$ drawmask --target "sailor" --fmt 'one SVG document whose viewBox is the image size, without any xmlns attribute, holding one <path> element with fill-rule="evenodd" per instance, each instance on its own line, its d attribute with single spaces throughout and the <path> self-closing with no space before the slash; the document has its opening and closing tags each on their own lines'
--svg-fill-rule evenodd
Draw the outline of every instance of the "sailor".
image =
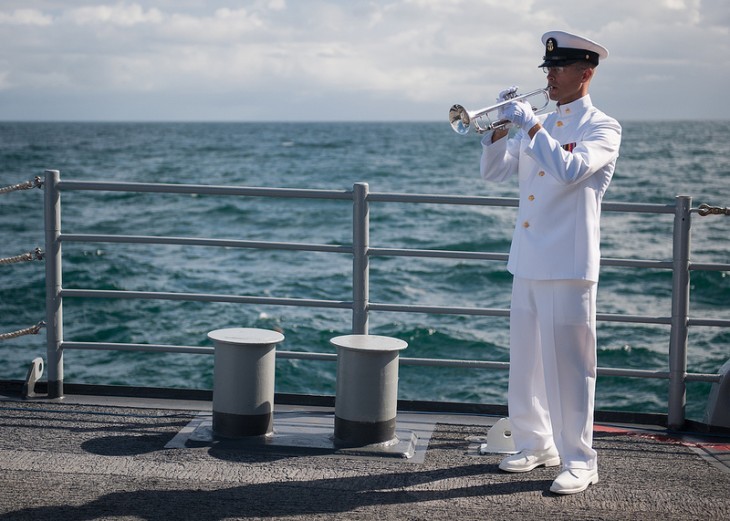
<svg viewBox="0 0 730 521">
<path fill-rule="evenodd" d="M 484 136 L 480 170 L 485 181 L 502 182 L 517 176 L 519 187 L 519 208 L 507 266 L 513 277 L 510 322 L 510 362 L 508 404 L 512 434 L 518 453 L 503 459 L 498 467 L 507 472 L 526 472 L 540 466 L 563 466 L 549 490 L 558 494 L 575 494 L 598 482 L 597 455 L 592 443 L 596 364 L 596 292 L 599 275 L 601 201 L 611 181 L 619 151 L 622 130 L 618 122 L 593 106 L 588 90 L 599 63 L 608 57 L 607 49 L 592 40 L 562 31 L 550 31 L 541 36 L 545 51 L 541 67 L 546 74 L 550 100 L 557 101 L 557 109 L 545 118 L 537 117 L 528 102 L 515 100 L 503 107 L 500 116 L 510 121 L 517 131 L 495 130 Z M 511 98 L 516 88 L 502 90 L 498 102 Z"/>
</svg>

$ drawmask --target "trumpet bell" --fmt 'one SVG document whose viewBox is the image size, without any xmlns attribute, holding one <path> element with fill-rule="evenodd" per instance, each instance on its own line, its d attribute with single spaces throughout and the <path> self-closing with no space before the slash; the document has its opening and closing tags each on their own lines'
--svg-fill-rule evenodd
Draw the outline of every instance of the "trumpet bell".
<svg viewBox="0 0 730 521">
<path fill-rule="evenodd" d="M 455 132 L 464 135 L 468 133 L 470 129 L 471 119 L 466 109 L 462 105 L 456 104 L 451 107 L 449 114 L 449 119 L 451 126 Z"/>
</svg>

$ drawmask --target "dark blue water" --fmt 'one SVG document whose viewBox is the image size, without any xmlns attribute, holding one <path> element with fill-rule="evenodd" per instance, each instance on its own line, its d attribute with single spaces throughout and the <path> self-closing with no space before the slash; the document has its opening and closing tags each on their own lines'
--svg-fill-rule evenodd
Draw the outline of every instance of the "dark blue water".
<svg viewBox="0 0 730 521">
<path fill-rule="evenodd" d="M 63 180 L 100 180 L 333 189 L 351 189 L 355 182 L 369 182 L 370 191 L 516 197 L 516 185 L 486 185 L 479 179 L 479 136 L 458 137 L 446 123 L 228 124 L 194 123 L 0 123 L 0 187 L 31 179 L 48 168 L 60 170 Z M 347 255 L 196 247 L 65 243 L 62 285 L 77 288 L 193 292 L 323 299 L 351 300 L 351 260 Z M 351 203 L 332 201 L 91 192 L 63 192 L 63 230 L 67 233 L 119 233 L 341 244 L 351 243 Z M 351 317 L 348 311 L 289 307 L 181 302 L 73 299 L 64 300 L 64 340 L 207 345 L 207 331 L 223 327 L 281 328 L 287 337 L 281 349 L 334 353 L 328 339 L 350 331 Z M 620 160 L 605 201 L 671 204 L 677 194 L 692 195 L 694 202 L 730 207 L 730 123 L 656 123 L 626 122 Z M 371 261 L 371 302 L 508 308 L 511 279 L 502 262 L 375 257 Z M 508 252 L 515 209 L 374 203 L 371 208 L 371 246 Z M 504 318 L 371 313 L 370 332 L 402 338 L 410 344 L 404 356 L 508 361 L 508 323 Z M 70 351 L 65 353 L 66 382 L 212 388 L 212 356 L 200 355 Z M 403 366 L 398 394 L 405 399 L 506 403 L 506 372 L 502 371 Z M 665 316 L 671 315 L 671 273 L 660 270 L 603 268 L 599 290 L 599 312 Z M 603 257 L 667 260 L 671 257 L 672 216 L 605 212 L 603 224 Z M 668 370 L 669 327 L 599 322 L 599 366 Z M 44 319 L 44 273 L 41 261 L 0 267 L 0 333 L 23 328 Z M 0 258 L 43 247 L 42 190 L 0 195 Z M 602 409 L 666 412 L 667 381 L 600 377 L 596 404 Z M 335 366 L 328 362 L 284 360 L 277 362 L 277 392 L 334 394 Z M 730 277 L 724 272 L 692 272 L 692 317 L 729 318 Z M 706 326 L 690 329 L 689 371 L 715 373 L 730 356 L 730 331 Z M 730 263 L 729 218 L 693 216 L 692 261 Z M 46 355 L 43 334 L 0 343 L 0 378 L 22 379 L 32 358 Z M 710 385 L 702 383 L 688 384 L 688 417 L 702 420 Z"/>
</svg>

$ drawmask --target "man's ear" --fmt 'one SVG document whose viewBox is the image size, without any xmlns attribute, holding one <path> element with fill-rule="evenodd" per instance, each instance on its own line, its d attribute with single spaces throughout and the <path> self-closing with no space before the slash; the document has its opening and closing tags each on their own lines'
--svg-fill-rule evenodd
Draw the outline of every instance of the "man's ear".
<svg viewBox="0 0 730 521">
<path fill-rule="evenodd" d="M 592 67 L 588 67 L 583 71 L 581 80 L 583 84 L 584 83 L 590 82 L 595 73 L 595 68 Z"/>
</svg>

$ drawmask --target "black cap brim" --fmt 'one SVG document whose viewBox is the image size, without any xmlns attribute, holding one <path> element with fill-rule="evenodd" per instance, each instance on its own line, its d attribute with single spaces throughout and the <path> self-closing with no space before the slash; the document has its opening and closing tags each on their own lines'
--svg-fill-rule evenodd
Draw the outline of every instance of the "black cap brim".
<svg viewBox="0 0 730 521">
<path fill-rule="evenodd" d="M 567 66 L 578 62 L 578 60 L 545 60 L 542 64 L 538 66 L 538 68 L 549 67 Z"/>
</svg>

